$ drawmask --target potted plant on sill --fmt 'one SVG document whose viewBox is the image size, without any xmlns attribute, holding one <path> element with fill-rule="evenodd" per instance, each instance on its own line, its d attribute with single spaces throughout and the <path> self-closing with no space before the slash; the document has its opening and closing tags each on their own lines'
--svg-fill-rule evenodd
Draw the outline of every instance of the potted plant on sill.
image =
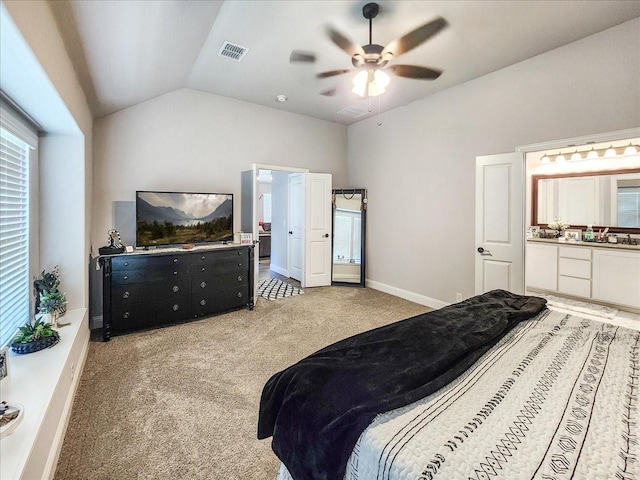
<svg viewBox="0 0 640 480">
<path fill-rule="evenodd" d="M 44 315 L 43 321 L 46 323 L 51 323 L 58 327 L 63 325 L 58 323 L 58 318 L 65 314 L 67 302 L 65 294 L 58 289 L 60 282 L 60 276 L 57 264 L 51 272 L 42 271 L 40 278 L 34 279 L 34 294 L 36 301 L 36 312 Z"/>
<path fill-rule="evenodd" d="M 13 352 L 20 354 L 32 353 L 52 346 L 59 342 L 60 336 L 50 323 L 44 321 L 40 318 L 36 318 L 19 328 L 19 332 L 13 340 L 11 347 Z"/>
</svg>

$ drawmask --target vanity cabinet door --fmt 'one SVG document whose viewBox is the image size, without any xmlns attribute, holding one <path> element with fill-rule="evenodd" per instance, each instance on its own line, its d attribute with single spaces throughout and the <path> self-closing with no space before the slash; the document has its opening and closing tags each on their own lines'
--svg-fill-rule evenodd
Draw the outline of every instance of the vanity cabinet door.
<svg viewBox="0 0 640 480">
<path fill-rule="evenodd" d="M 558 247 L 554 245 L 536 244 L 529 242 L 526 247 L 526 286 L 549 291 L 557 291 L 558 283 Z"/>
<path fill-rule="evenodd" d="M 593 291 L 592 295 L 594 299 L 636 308 L 640 308 L 640 252 L 630 251 L 615 251 L 611 249 L 594 249 L 593 256 Z"/>
</svg>

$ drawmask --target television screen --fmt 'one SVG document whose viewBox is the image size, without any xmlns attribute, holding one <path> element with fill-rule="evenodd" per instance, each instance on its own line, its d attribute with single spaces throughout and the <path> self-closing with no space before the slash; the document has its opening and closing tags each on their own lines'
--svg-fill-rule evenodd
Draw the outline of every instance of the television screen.
<svg viewBox="0 0 640 480">
<path fill-rule="evenodd" d="M 233 194 L 142 191 L 136 191 L 136 246 L 158 246 L 182 244 L 199 244 L 213 242 L 233 241 Z"/>
</svg>

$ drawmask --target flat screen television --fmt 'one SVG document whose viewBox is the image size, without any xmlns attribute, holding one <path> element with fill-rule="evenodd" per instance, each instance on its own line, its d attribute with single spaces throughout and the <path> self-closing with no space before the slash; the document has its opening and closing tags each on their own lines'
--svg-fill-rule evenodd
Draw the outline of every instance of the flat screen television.
<svg viewBox="0 0 640 480">
<path fill-rule="evenodd" d="M 164 246 L 184 244 L 200 244 L 233 241 L 233 194 L 177 192 L 136 191 L 136 243 L 137 247 Z"/>
</svg>

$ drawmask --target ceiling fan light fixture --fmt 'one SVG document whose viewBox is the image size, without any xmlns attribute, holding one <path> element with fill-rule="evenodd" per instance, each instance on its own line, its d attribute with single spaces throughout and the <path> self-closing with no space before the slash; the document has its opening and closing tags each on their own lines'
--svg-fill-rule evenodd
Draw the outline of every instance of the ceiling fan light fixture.
<svg viewBox="0 0 640 480">
<path fill-rule="evenodd" d="M 353 87 L 352 92 L 364 98 L 367 89 L 368 77 L 368 71 L 362 70 L 355 75 L 352 81 Z"/>
<path fill-rule="evenodd" d="M 390 84 L 390 78 L 387 74 L 377 68 L 376 70 L 361 70 L 353 79 L 353 92 L 362 97 L 375 97 L 380 95 L 386 91 L 385 88 Z"/>
</svg>

